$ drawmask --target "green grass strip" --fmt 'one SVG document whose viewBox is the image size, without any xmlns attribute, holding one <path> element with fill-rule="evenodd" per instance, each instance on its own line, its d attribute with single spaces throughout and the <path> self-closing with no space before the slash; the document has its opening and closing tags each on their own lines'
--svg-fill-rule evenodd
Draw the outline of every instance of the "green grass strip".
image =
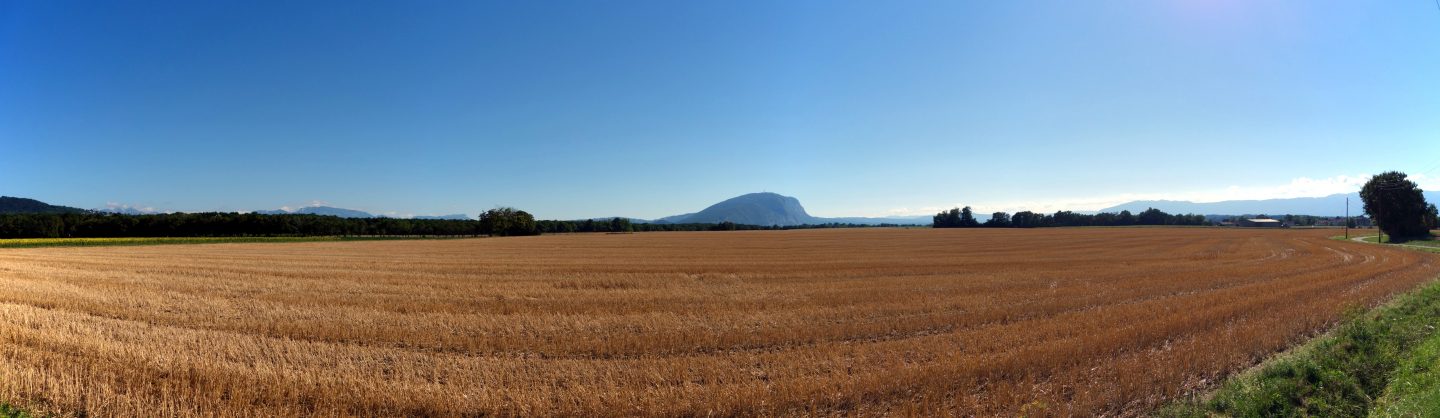
<svg viewBox="0 0 1440 418">
<path fill-rule="evenodd" d="M 1385 393 L 1376 403 L 1376 408 L 1371 412 L 1371 417 L 1414 417 L 1433 416 L 1440 413 L 1440 333 L 1432 336 L 1417 348 L 1400 366 L 1387 386 Z"/>
<path fill-rule="evenodd" d="M 7 404 L 0 404 L 0 418 L 31 418 L 34 417 L 24 411 Z"/>
<path fill-rule="evenodd" d="M 1413 402 L 1434 406 L 1436 371 L 1427 367 L 1437 367 L 1433 357 L 1429 363 L 1420 358 L 1440 335 L 1436 333 L 1436 319 L 1440 317 L 1440 282 L 1433 282 L 1416 291 L 1401 296 L 1383 307 L 1361 314 L 1353 314 L 1335 331 L 1227 381 L 1208 399 L 1179 402 L 1157 411 L 1157 417 L 1184 417 L 1230 416 L 1239 417 L 1366 417 L 1380 404 L 1382 395 L 1394 397 L 1395 408 L 1406 411 Z M 1393 380 L 1412 376 L 1418 390 L 1428 397 L 1411 397 L 1412 390 L 1395 388 L 1392 395 L 1385 395 Z M 1407 369 L 1401 366 L 1418 364 L 1426 366 Z"/>
</svg>

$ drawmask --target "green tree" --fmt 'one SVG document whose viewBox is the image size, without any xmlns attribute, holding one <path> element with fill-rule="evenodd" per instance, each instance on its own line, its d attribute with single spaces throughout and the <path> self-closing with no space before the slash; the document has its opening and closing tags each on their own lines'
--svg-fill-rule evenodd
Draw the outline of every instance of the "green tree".
<svg viewBox="0 0 1440 418">
<path fill-rule="evenodd" d="M 1424 216 L 1426 228 L 1433 230 L 1440 226 L 1440 212 L 1437 212 L 1437 207 L 1433 204 L 1428 204 Z"/>
<path fill-rule="evenodd" d="M 968 205 L 961 210 L 960 219 L 960 227 L 979 227 L 979 222 L 974 218 L 972 210 Z"/>
<path fill-rule="evenodd" d="M 989 220 L 984 223 L 984 226 L 989 227 L 1010 227 L 1011 225 L 1010 215 L 1005 212 L 994 212 Z"/>
<path fill-rule="evenodd" d="M 610 220 L 610 228 L 612 232 L 632 232 L 630 220 L 623 218 L 617 217 Z"/>
<path fill-rule="evenodd" d="M 1045 226 L 1045 220 L 1043 215 L 1028 211 L 1021 211 L 1014 214 L 1010 219 L 1011 224 L 1017 228 L 1032 228 Z"/>
<path fill-rule="evenodd" d="M 948 211 L 943 211 L 937 214 L 933 218 L 933 228 L 954 228 L 962 226 L 962 221 L 961 210 L 958 208 L 954 208 Z"/>
<path fill-rule="evenodd" d="M 1141 212 L 1136 218 L 1136 223 L 1140 225 L 1165 225 L 1170 216 L 1170 215 L 1158 209 L 1152 208 L 1147 208 L 1147 210 Z"/>
<path fill-rule="evenodd" d="M 496 236 L 508 236 L 537 235 L 539 232 L 534 216 L 524 211 L 508 207 L 501 207 L 486 211 L 480 215 L 479 228 L 481 233 Z"/>
<path fill-rule="evenodd" d="M 1360 195 L 1364 205 L 1364 210 L 1379 228 L 1394 239 L 1402 241 L 1407 239 L 1427 237 L 1429 234 L 1425 224 L 1427 206 L 1421 189 L 1402 172 L 1392 171 L 1373 176 L 1361 189 Z"/>
<path fill-rule="evenodd" d="M 1117 225 L 1126 226 L 1135 224 L 1135 218 L 1131 212 L 1127 210 L 1122 210 L 1115 220 Z"/>
</svg>

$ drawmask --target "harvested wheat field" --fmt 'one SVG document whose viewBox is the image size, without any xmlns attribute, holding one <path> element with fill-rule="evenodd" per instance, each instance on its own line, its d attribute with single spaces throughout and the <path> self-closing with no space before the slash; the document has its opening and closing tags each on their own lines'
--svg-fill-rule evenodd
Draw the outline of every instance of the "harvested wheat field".
<svg viewBox="0 0 1440 418">
<path fill-rule="evenodd" d="M 36 411 L 98 416 L 405 415 L 409 416 L 552 415 L 954 414 L 1133 415 L 1217 381 L 1332 325 L 1348 307 L 1371 306 L 1435 277 L 1440 266 L 1432 255 L 1327 239 L 1331 231 L 1140 228 L 1116 229 L 1063 228 L 1027 230 L 883 229 L 575 235 L 455 240 L 18 249 L 0 250 L 0 400 Z"/>
</svg>

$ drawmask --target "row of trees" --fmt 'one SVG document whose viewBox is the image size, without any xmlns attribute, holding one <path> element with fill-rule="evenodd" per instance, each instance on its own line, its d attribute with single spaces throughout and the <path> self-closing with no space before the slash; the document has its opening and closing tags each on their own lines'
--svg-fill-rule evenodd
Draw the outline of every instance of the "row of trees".
<svg viewBox="0 0 1440 418">
<path fill-rule="evenodd" d="M 214 237 L 237 236 L 335 236 L 358 235 L 472 235 L 486 233 L 478 229 L 475 221 L 463 220 L 435 220 L 380 218 L 343 218 L 332 216 L 288 214 L 283 215 L 207 212 L 140 215 L 97 213 L 35 214 L 0 214 L 0 238 L 127 237 Z"/>
<path fill-rule="evenodd" d="M 1181 215 L 1173 215 L 1154 208 L 1150 208 L 1136 215 L 1127 210 L 1116 213 L 1080 214 L 1069 211 L 1059 211 L 1053 214 L 1044 214 L 1027 211 L 1018 212 L 1012 215 L 1005 212 L 996 212 L 991 215 L 990 219 L 982 223 L 975 218 L 969 206 L 962 208 L 956 208 L 936 214 L 933 218 L 933 227 L 939 228 L 995 227 L 1000 228 L 1023 228 L 1069 226 L 1119 226 L 1142 225 L 1207 225 L 1212 224 L 1202 215 L 1187 214 Z"/>
<path fill-rule="evenodd" d="M 547 220 L 539 221 L 538 227 L 541 232 L 546 233 L 604 232 L 635 232 L 637 228 L 643 230 L 644 224 L 634 224 L 629 219 L 616 217 L 608 220 L 601 220 L 591 219 L 575 221 Z"/>
<path fill-rule="evenodd" d="M 598 232 L 613 233 L 636 232 L 681 231 L 724 231 L 747 230 L 774 230 L 885 227 L 899 227 L 905 225 L 891 224 L 870 225 L 839 223 L 813 224 L 784 226 L 776 225 L 767 226 L 742 224 L 726 221 L 718 223 L 636 223 L 624 218 L 613 218 L 609 220 L 587 220 L 569 221 L 547 220 L 538 221 L 539 230 L 543 233 L 569 233 Z"/>
<path fill-rule="evenodd" d="M 793 226 L 762 226 L 737 224 L 732 222 L 681 224 L 634 223 L 625 218 L 574 221 L 538 220 L 524 210 L 502 207 L 483 212 L 477 220 L 449 220 L 374 218 L 342 218 L 334 216 L 303 214 L 285 214 L 225 213 L 219 212 L 134 215 L 92 212 L 70 213 L 0 214 L 0 238 L 163 237 L 312 236 L 456 236 L 473 235 L 520 236 L 546 233 L 758 230 L 866 227 L 871 225 L 841 224 L 837 223 Z"/>
</svg>

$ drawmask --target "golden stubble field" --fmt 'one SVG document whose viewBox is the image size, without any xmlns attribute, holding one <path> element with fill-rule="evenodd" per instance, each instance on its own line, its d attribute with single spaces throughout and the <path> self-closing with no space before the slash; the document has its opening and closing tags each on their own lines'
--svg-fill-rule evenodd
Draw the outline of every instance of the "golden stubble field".
<svg viewBox="0 0 1440 418">
<path fill-rule="evenodd" d="M 185 245 L 0 250 L 0 400 L 38 411 L 91 416 L 335 416 L 896 414 L 1132 415 L 1207 386 L 1333 324 L 1348 307 L 1372 306 L 1436 276 L 1440 263 L 1431 255 L 1326 239 L 1334 232 L 1184 228 L 1065 228 L 1028 230 L 913 230 L 885 229 L 576 235 L 435 241 Z"/>
</svg>

